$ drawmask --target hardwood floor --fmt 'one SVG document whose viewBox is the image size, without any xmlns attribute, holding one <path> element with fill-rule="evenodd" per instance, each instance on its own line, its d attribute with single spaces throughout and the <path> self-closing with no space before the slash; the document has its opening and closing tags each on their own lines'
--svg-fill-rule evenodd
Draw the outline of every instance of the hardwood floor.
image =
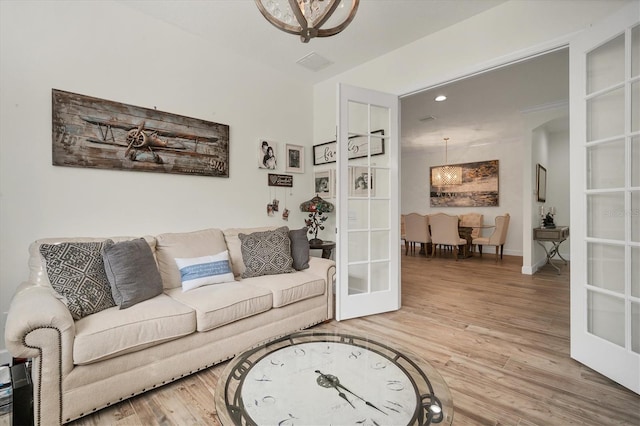
<svg viewBox="0 0 640 426">
<path fill-rule="evenodd" d="M 640 396 L 611 381 L 569 357 L 569 274 L 566 266 L 559 275 L 548 265 L 532 277 L 520 274 L 521 258 L 508 256 L 497 263 L 493 253 L 456 262 L 449 258 L 428 259 L 423 256 L 402 256 L 402 310 L 341 322 L 331 321 L 316 328 L 387 336 L 385 341 L 406 347 L 436 367 L 448 384 L 454 401 L 454 425 L 640 425 Z M 224 368 L 222 364 L 113 406 L 76 421 L 73 425 L 218 425 L 214 404 L 214 390 L 219 376 Z"/>
</svg>

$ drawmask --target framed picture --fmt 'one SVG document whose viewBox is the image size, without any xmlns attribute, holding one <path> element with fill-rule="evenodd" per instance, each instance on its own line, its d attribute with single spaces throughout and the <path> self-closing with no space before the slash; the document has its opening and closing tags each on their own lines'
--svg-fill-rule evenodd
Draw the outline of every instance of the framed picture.
<svg viewBox="0 0 640 426">
<path fill-rule="evenodd" d="M 430 207 L 494 207 L 499 206 L 499 159 L 479 162 L 452 164 L 440 166 L 432 166 L 429 173 L 430 185 Z M 444 167 L 459 168 L 462 179 L 461 183 L 443 185 L 434 180 L 438 174 L 435 170 Z"/>
<path fill-rule="evenodd" d="M 286 156 L 286 166 L 285 171 L 291 173 L 304 173 L 304 147 L 297 145 L 286 144 L 285 148 Z"/>
<path fill-rule="evenodd" d="M 332 181 L 332 174 L 330 170 L 321 171 L 315 172 L 314 177 L 314 190 L 316 194 L 323 198 L 334 198 L 334 192 L 333 188 L 334 184 Z"/>
<path fill-rule="evenodd" d="M 547 179 L 546 174 L 547 173 L 546 168 L 537 163 L 537 201 L 542 202 L 546 202 L 546 183 Z"/>
<path fill-rule="evenodd" d="M 258 167 L 262 169 L 275 170 L 277 169 L 277 143 L 275 142 L 264 140 L 260 140 L 258 144 Z"/>
<path fill-rule="evenodd" d="M 337 162 L 337 141 L 329 142 L 313 146 L 313 164 L 318 165 Z M 353 136 L 349 138 L 349 145 L 348 149 L 349 155 L 349 159 L 361 158 L 369 155 L 369 147 L 367 141 L 367 137 L 363 136 Z M 381 155 L 385 153 L 384 144 L 384 138 L 374 137 L 371 142 L 370 151 L 370 156 Z M 371 132 L 373 134 L 384 135 L 384 129 Z"/>
<path fill-rule="evenodd" d="M 350 169 L 350 195 L 358 197 L 365 197 L 370 194 L 371 197 L 375 196 L 375 190 L 373 176 L 369 174 L 369 171 L 367 167 L 354 167 Z"/>
</svg>

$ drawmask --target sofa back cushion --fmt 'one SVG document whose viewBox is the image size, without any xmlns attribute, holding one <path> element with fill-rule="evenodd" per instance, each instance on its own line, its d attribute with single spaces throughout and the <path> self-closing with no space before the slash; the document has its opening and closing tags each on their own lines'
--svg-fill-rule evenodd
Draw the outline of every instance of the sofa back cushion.
<svg viewBox="0 0 640 426">
<path fill-rule="evenodd" d="M 238 235 L 241 233 L 246 234 L 250 234 L 256 232 L 260 232 L 277 229 L 277 226 L 273 226 L 269 227 L 241 228 L 231 228 L 223 230 L 224 237 L 229 251 L 231 265 L 232 265 L 233 272 L 236 278 L 240 278 L 245 271 L 246 268 L 243 261 L 241 246 L 241 242 Z"/>
<path fill-rule="evenodd" d="M 163 284 L 164 289 L 168 289 L 177 288 L 182 286 L 181 276 L 175 258 L 191 258 L 215 255 L 228 249 L 221 229 L 207 229 L 192 232 L 180 233 L 169 233 L 161 234 L 156 237 L 157 242 L 156 247 L 156 257 Z"/>
</svg>

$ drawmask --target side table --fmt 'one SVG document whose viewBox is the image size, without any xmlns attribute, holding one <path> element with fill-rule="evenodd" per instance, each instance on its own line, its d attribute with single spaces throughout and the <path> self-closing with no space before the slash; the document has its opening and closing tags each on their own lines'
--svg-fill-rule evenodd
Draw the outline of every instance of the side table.
<svg viewBox="0 0 640 426">
<path fill-rule="evenodd" d="M 565 226 L 558 226 L 555 228 L 533 228 L 533 238 L 545 251 L 547 260 L 546 262 L 556 269 L 559 275 L 560 273 L 560 268 L 555 265 L 551 259 L 557 255 L 564 262 L 565 266 L 568 262 L 563 258 L 559 252 L 559 248 L 562 242 L 566 240 L 569 236 L 569 227 Z M 552 242 L 552 246 L 549 250 L 544 244 L 544 242 Z"/>
<path fill-rule="evenodd" d="M 320 243 L 314 244 L 310 242 L 310 249 L 313 249 L 322 250 L 322 258 L 330 259 L 332 254 L 333 249 L 335 248 L 336 244 L 334 241 L 323 241 Z"/>
</svg>

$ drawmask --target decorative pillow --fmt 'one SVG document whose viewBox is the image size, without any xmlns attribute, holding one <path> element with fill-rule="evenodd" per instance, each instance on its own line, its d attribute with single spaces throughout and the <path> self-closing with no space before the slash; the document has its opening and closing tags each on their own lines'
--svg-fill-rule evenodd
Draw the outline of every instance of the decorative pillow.
<svg viewBox="0 0 640 426">
<path fill-rule="evenodd" d="M 243 260 L 246 269 L 242 276 L 243 278 L 247 278 L 259 276 L 295 272 L 295 269 L 292 267 L 293 261 L 291 254 L 291 244 L 288 232 L 288 228 L 286 226 L 271 231 L 257 232 L 247 235 L 241 233 L 238 235 L 241 241 L 241 248 Z"/>
<path fill-rule="evenodd" d="M 72 316 L 76 320 L 111 307 L 115 306 L 110 287 L 104 268 L 103 258 L 101 253 L 104 243 L 113 241 L 108 239 L 104 242 L 74 242 L 55 244 L 41 244 L 40 252 L 45 261 L 45 268 L 52 286 L 63 298 Z"/>
<path fill-rule="evenodd" d="M 176 258 L 175 261 L 180 272 L 183 292 L 203 286 L 208 285 L 234 281 L 235 279 L 229 263 L 229 252 L 226 250 L 216 255 L 191 258 Z"/>
<path fill-rule="evenodd" d="M 121 309 L 125 309 L 145 300 L 152 298 L 162 293 L 163 289 L 162 280 L 152 252 L 146 240 L 140 239 L 116 243 L 110 242 L 105 243 L 102 252 L 105 270 L 111 289 L 111 293 L 115 302 Z"/>
<path fill-rule="evenodd" d="M 310 249 L 309 242 L 307 238 L 307 232 L 308 228 L 305 227 L 298 230 L 290 230 L 289 235 L 291 242 L 291 253 L 293 260 L 293 267 L 298 271 L 309 268 L 309 253 Z"/>
</svg>

